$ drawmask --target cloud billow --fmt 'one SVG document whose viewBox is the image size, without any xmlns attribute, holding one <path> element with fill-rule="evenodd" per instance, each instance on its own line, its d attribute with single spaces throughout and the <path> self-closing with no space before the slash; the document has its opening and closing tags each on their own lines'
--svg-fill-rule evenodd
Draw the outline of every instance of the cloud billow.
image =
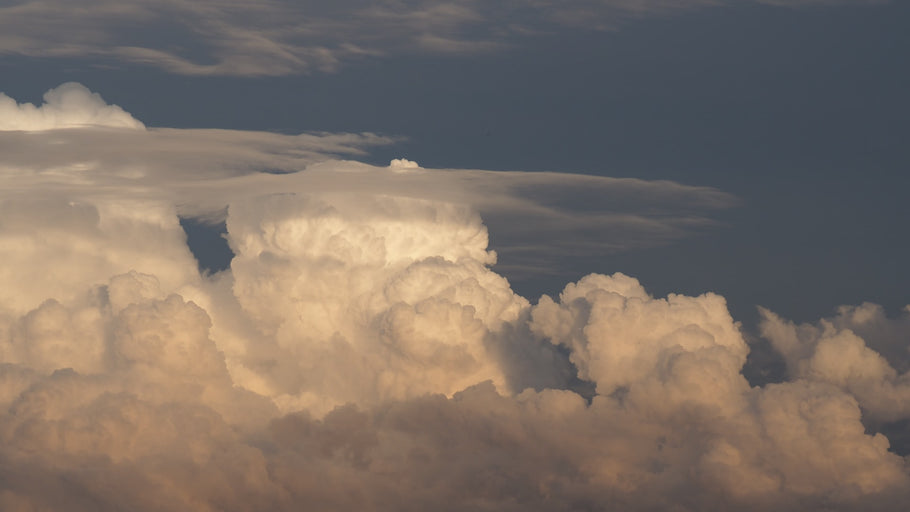
<svg viewBox="0 0 910 512">
<path fill-rule="evenodd" d="M 116 105 L 109 105 L 97 94 L 93 93 L 80 84 L 71 82 L 60 86 L 47 92 L 44 96 L 45 103 L 38 107 L 29 103 L 19 104 L 4 94 L 0 94 L 0 130 L 38 131 L 43 130 L 92 126 L 97 127 L 143 129 L 144 125 Z"/>
<path fill-rule="evenodd" d="M 591 274 L 532 304 L 490 267 L 497 259 L 482 215 L 538 218 L 556 232 L 604 225 L 617 251 L 629 236 L 639 244 L 663 244 L 711 224 L 711 212 L 736 203 L 720 190 L 669 183 L 549 174 L 426 169 L 404 160 L 385 169 L 340 159 L 389 140 L 368 134 L 277 135 L 254 132 L 87 126 L 0 131 L 0 177 L 0 254 L 5 262 L 0 281 L 0 507 L 4 510 L 299 510 L 430 510 L 894 510 L 910 496 L 907 464 L 875 426 L 907 420 L 907 319 L 889 319 L 874 304 L 845 309 L 816 325 L 797 326 L 766 311 L 762 332 L 787 363 L 784 382 L 751 387 L 741 373 L 750 348 L 719 295 L 653 297 L 632 276 Z M 179 221 L 181 215 L 223 220 L 234 257 L 226 271 L 200 276 Z M 576 189 L 615 199 L 594 209 L 564 201 Z M 665 221 L 673 211 L 690 222 Z M 80 101 L 92 104 L 98 97 L 82 93 Z"/>
</svg>

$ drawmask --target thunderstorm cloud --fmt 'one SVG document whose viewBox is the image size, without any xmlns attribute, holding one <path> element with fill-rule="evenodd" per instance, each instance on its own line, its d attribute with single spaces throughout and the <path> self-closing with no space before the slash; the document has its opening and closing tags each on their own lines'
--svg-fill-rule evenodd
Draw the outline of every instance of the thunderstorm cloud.
<svg viewBox="0 0 910 512">
<path fill-rule="evenodd" d="M 713 212 L 736 205 L 736 198 L 715 189 L 674 183 L 561 174 L 428 169 L 403 157 L 382 168 L 349 160 L 393 139 L 367 133 L 282 135 L 273 133 L 148 127 L 77 83 L 50 90 L 37 108 L 0 95 L 0 459 L 0 509 L 13 511 L 484 510 L 669 510 L 894 511 L 910 497 L 910 470 L 888 439 L 889 427 L 910 420 L 909 317 L 889 318 L 873 303 L 841 308 L 833 317 L 800 326 L 763 309 L 760 332 L 786 367 L 780 382 L 751 383 L 742 375 L 751 347 L 720 295 L 654 297 L 630 276 L 592 274 L 567 285 L 557 297 L 522 298 L 493 267 L 500 256 L 529 271 L 574 250 L 611 251 L 664 244 L 715 226 Z M 223 223 L 233 258 L 227 270 L 200 274 L 180 218 Z M 513 233 L 494 234 L 503 255 L 492 250 L 485 218 Z M 583 206 L 570 201 L 580 193 L 593 199 Z"/>
</svg>

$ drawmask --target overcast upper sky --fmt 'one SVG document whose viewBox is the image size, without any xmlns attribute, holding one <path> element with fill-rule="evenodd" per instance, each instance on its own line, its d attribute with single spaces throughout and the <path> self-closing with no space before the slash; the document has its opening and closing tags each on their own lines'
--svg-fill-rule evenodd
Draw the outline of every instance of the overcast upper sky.
<svg viewBox="0 0 910 512">
<path fill-rule="evenodd" d="M 888 510 L 907 496 L 910 405 L 910 237 L 910 3 L 884 0 L 530 0 L 478 1 L 0 0 L 0 368 L 3 406 L 0 455 L 22 466 L 0 488 L 0 509 L 26 510 L 167 510 L 284 509 L 303 497 L 325 509 L 610 510 L 703 510 L 721 503 L 749 510 Z M 171 479 L 176 467 L 193 475 L 190 483 Z M 211 470 L 232 465 L 251 468 L 246 474 Z M 105 487 L 105 478 L 116 478 L 123 493 Z M 160 499 L 136 490 L 159 486 Z M 509 460 L 531 469 L 510 471 Z"/>
</svg>

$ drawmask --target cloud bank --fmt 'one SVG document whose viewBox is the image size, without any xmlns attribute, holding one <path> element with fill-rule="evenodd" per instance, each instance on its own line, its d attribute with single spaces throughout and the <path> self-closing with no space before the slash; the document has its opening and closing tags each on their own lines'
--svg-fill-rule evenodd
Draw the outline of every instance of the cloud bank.
<svg viewBox="0 0 910 512">
<path fill-rule="evenodd" d="M 909 498 L 910 472 L 883 432 L 908 418 L 908 318 L 890 319 L 874 304 L 842 308 L 836 317 L 800 327 L 765 311 L 762 333 L 787 364 L 786 380 L 752 387 L 741 374 L 750 348 L 720 295 L 652 297 L 632 276 L 592 274 L 535 303 L 512 292 L 507 280 L 490 268 L 496 260 L 481 213 L 543 224 L 546 231 L 583 230 L 650 243 L 684 235 L 734 200 L 720 191 L 671 183 L 546 174 L 424 169 L 404 159 L 382 168 L 336 159 L 388 140 L 371 135 L 286 135 L 227 131 L 48 126 L 38 131 L 26 119 L 0 133 L 0 214 L 0 449 L 0 509 L 16 511 L 47 510 L 372 510 L 895 510 Z M 223 219 L 234 258 L 225 272 L 201 276 L 179 223 L 180 215 Z M 581 210 L 567 199 L 586 190 L 611 204 Z M 76 111 L 99 98 L 68 84 L 63 90 L 81 90 Z"/>
<path fill-rule="evenodd" d="M 610 29 L 630 17 L 709 6 L 740 3 L 748 0 L 682 0 L 674 3 L 663 0 L 509 0 L 493 4 L 476 0 L 434 1 L 424 0 L 357 2 L 294 2 L 287 0 L 272 0 L 250 3 L 219 0 L 127 0 L 25 0 L 0 6 L 0 52 L 35 57 L 81 57 L 154 66 L 175 73 L 193 75 L 280 75 L 335 70 L 344 62 L 362 58 L 404 53 L 462 54 L 494 51 L 518 43 L 526 36 L 568 30 Z M 875 0 L 754 0 L 760 3 L 788 6 L 840 3 L 879 3 Z"/>
</svg>

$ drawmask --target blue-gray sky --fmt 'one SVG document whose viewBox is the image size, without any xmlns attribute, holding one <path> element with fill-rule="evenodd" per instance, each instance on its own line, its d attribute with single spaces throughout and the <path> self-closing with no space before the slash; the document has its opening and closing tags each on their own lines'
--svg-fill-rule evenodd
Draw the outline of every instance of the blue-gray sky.
<svg viewBox="0 0 910 512">
<path fill-rule="evenodd" d="M 577 254 L 557 277 L 532 279 L 516 275 L 515 287 L 530 297 L 558 291 L 565 282 L 590 272 L 622 271 L 638 277 L 656 293 L 714 291 L 725 295 L 739 316 L 750 316 L 756 303 L 803 321 L 826 314 L 838 305 L 873 301 L 895 310 L 910 301 L 909 243 L 906 236 L 910 122 L 910 72 L 905 64 L 910 53 L 910 6 L 900 2 L 786 6 L 731 1 L 728 5 L 620 15 L 604 30 L 550 23 L 546 34 L 504 38 L 504 45 L 467 52 L 441 52 L 376 38 L 383 55 L 344 58 L 330 70 L 279 70 L 280 76 L 195 76 L 104 55 L 26 56 L 10 51 L 0 57 L 3 91 L 17 100 L 39 102 L 43 91 L 67 81 L 79 81 L 150 126 L 235 128 L 296 133 L 307 131 L 367 131 L 408 138 L 404 142 L 373 150 L 365 161 L 379 163 L 404 155 L 426 166 L 512 170 L 567 171 L 609 176 L 660 179 L 715 187 L 741 197 L 742 205 L 719 216 L 725 226 L 673 245 L 616 254 Z M 165 18 L 161 27 L 152 26 L 136 37 L 153 46 L 205 47 L 197 34 L 180 32 Z M 470 41 L 472 26 L 458 33 Z"/>
</svg>

